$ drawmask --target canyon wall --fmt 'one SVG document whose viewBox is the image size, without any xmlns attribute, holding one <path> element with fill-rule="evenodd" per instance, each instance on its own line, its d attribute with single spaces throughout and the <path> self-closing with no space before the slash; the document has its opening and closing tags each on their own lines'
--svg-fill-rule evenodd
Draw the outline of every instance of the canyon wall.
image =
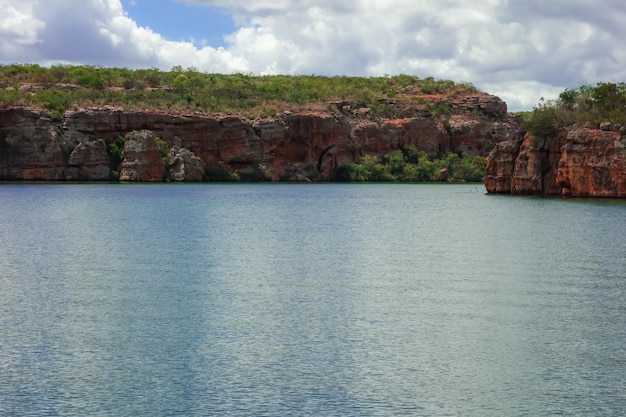
<svg viewBox="0 0 626 417">
<path fill-rule="evenodd" d="M 338 166 L 360 161 L 364 155 L 382 155 L 406 145 L 414 145 L 418 150 L 441 155 L 451 152 L 467 152 L 471 155 L 486 155 L 500 143 L 509 141 L 519 136 L 519 122 L 507 113 L 506 104 L 497 97 L 482 93 L 474 93 L 465 96 L 444 98 L 448 112 L 435 118 L 426 105 L 402 103 L 401 117 L 393 118 L 374 117 L 369 109 L 347 102 L 331 103 L 326 110 L 310 110 L 286 111 L 272 118 L 249 120 L 239 115 L 229 114 L 208 115 L 198 113 L 184 114 L 161 111 L 142 111 L 114 108 L 91 108 L 65 112 L 61 120 L 52 120 L 44 110 L 21 107 L 0 109 L 0 180 L 37 180 L 60 181 L 66 180 L 183 181 L 219 180 L 227 172 L 236 173 L 242 180 L 307 181 L 331 180 Z"/>
<path fill-rule="evenodd" d="M 600 126 L 592 126 L 576 125 L 560 130 L 556 136 L 542 140 L 521 129 L 517 135 L 496 145 L 489 156 L 485 184 L 487 191 L 491 193 L 508 193 L 516 195 L 550 195 L 584 197 L 626 197 L 626 130 L 624 126 L 603 122 Z"/>
</svg>

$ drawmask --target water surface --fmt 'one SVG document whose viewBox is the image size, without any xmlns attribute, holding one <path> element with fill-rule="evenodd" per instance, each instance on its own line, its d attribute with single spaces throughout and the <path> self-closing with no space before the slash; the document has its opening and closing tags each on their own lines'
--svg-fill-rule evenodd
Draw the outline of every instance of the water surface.
<svg viewBox="0 0 626 417">
<path fill-rule="evenodd" d="M 484 195 L 483 186 L 394 184 L 233 185 L 3 184 L 0 193 L 0 415 L 59 416 L 158 416 L 191 415 L 248 416 L 378 416 L 401 415 L 455 416 L 626 415 L 626 273 L 625 200 L 567 200 Z"/>
</svg>

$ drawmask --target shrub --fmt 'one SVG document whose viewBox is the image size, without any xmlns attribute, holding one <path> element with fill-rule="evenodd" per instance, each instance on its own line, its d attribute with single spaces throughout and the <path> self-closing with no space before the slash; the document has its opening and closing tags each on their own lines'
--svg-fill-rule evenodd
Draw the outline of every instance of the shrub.
<svg viewBox="0 0 626 417">
<path fill-rule="evenodd" d="M 204 171 L 203 180 L 211 182 L 238 182 L 240 179 L 238 174 L 229 166 L 225 163 L 221 162 L 220 164 L 208 164 L 204 167 Z"/>
<path fill-rule="evenodd" d="M 338 181 L 360 182 L 369 181 L 381 182 L 394 181 L 423 182 L 433 182 L 439 180 L 439 172 L 443 169 L 447 169 L 449 180 L 455 182 L 482 182 L 486 169 L 486 158 L 479 156 L 470 157 L 466 152 L 460 155 L 453 153 L 440 157 L 431 157 L 422 151 L 417 151 L 414 145 L 408 145 L 382 156 L 367 155 L 362 158 L 361 163 L 354 163 L 338 167 L 333 178 Z"/>
<path fill-rule="evenodd" d="M 249 182 L 266 182 L 271 181 L 271 177 L 268 174 L 266 165 L 259 163 L 252 168 L 252 170 L 245 172 L 240 172 L 239 175 L 242 181 Z"/>
<path fill-rule="evenodd" d="M 622 83 L 617 84 L 611 83 L 599 83 L 594 86 L 583 85 L 576 89 L 565 89 L 555 101 L 541 101 L 530 114 L 523 114 L 528 130 L 537 138 L 534 146 L 538 146 L 543 141 L 549 140 L 555 136 L 560 128 L 577 123 L 587 123 L 598 124 L 602 122 L 609 122 L 622 124 L 626 123 L 626 84 Z"/>
<path fill-rule="evenodd" d="M 168 143 L 162 139 L 158 137 L 155 140 L 159 148 L 161 156 L 165 164 L 166 162 L 166 165 L 168 161 L 170 156 L 169 151 L 170 149 Z"/>
<path fill-rule="evenodd" d="M 379 102 L 374 104 L 370 106 L 372 115 L 376 117 L 388 118 L 392 118 L 396 115 L 396 111 L 393 106 L 383 102 Z"/>
<path fill-rule="evenodd" d="M 119 171 L 121 163 L 124 158 L 124 147 L 125 139 L 119 135 L 113 142 L 107 144 L 107 152 L 109 156 L 110 162 L 110 169 L 115 172 Z"/>
<path fill-rule="evenodd" d="M 440 118 L 440 117 L 449 115 L 451 113 L 452 105 L 449 101 L 445 100 L 447 101 L 441 101 L 437 102 L 433 107 L 432 105 L 431 111 L 434 118 Z"/>
<path fill-rule="evenodd" d="M 363 165 L 355 163 L 351 163 L 351 164 L 339 166 L 336 171 L 334 176 L 334 180 L 338 181 L 347 182 L 361 182 L 368 181 L 369 173 Z"/>
<path fill-rule="evenodd" d="M 257 76 L 246 74 L 216 74 L 204 73 L 194 68 L 173 67 L 168 73 L 154 68 L 132 70 L 125 68 L 107 68 L 92 66 L 59 65 L 46 68 L 35 65 L 0 65 L 0 84 L 4 87 L 26 83 L 40 83 L 45 85 L 49 90 L 62 95 L 64 101 L 61 105 L 40 92 L 33 96 L 27 91 L 16 90 L 12 94 L 2 93 L 1 98 L 5 105 L 14 105 L 22 101 L 48 108 L 57 118 L 71 105 L 86 107 L 105 104 L 133 107 L 186 110 L 212 112 L 244 112 L 256 117 L 263 108 L 284 108 L 291 104 L 303 106 L 341 100 L 357 103 L 361 106 L 372 108 L 372 114 L 382 117 L 394 117 L 398 111 L 391 105 L 378 100 L 392 97 L 401 101 L 405 96 L 421 92 L 456 93 L 472 87 L 444 80 L 436 80 L 431 77 L 422 80 L 414 75 L 401 75 L 367 78 L 363 77 L 289 76 L 285 75 Z"/>
<path fill-rule="evenodd" d="M 556 121 L 556 108 L 551 104 L 542 104 L 535 108 L 528 119 L 526 125 L 529 132 L 533 134 L 535 141 L 534 146 L 536 147 L 543 141 L 549 140 L 555 136 L 558 131 L 558 127 Z"/>
</svg>

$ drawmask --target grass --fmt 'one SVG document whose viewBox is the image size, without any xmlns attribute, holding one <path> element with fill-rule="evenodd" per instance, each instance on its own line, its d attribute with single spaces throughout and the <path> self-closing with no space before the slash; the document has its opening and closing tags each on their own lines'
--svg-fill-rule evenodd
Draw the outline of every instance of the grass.
<svg viewBox="0 0 626 417">
<path fill-rule="evenodd" d="M 363 77 L 303 75 L 294 76 L 282 75 L 217 74 L 202 72 L 194 68 L 184 69 L 178 65 L 169 71 L 150 69 L 107 68 L 94 66 L 82 66 L 60 65 L 44 67 L 34 64 L 12 64 L 0 66 L 0 106 L 38 106 L 49 110 L 53 118 L 58 118 L 67 110 L 89 107 L 118 106 L 130 109 L 165 110 L 184 112 L 196 111 L 204 113 L 229 112 L 241 114 L 249 118 L 262 117 L 272 117 L 282 111 L 296 108 L 327 109 L 330 102 L 344 101 L 372 109 L 373 114 L 383 117 L 394 117 L 395 109 L 388 101 L 431 105 L 439 114 L 446 111 L 435 99 L 425 97 L 436 95 L 454 95 L 475 92 L 476 88 L 470 84 L 403 74 L 383 77 Z"/>
</svg>

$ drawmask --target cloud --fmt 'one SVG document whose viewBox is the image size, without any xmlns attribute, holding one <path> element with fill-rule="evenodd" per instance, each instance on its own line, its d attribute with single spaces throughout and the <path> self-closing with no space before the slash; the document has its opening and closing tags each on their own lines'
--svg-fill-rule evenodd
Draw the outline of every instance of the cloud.
<svg viewBox="0 0 626 417">
<path fill-rule="evenodd" d="M 45 21 L 33 18 L 33 4 L 26 2 L 15 2 L 7 0 L 0 0 L 0 56 L 13 57 L 17 60 L 21 60 L 27 56 L 23 50 L 41 41 L 37 33 L 45 27 Z"/>
<path fill-rule="evenodd" d="M 335 2 L 330 0 L 298 1 L 187 0 L 192 3 L 227 7 L 243 28 L 229 38 L 229 49 L 250 58 L 250 70 L 254 72 L 269 70 L 288 73 L 352 74 L 370 76 L 402 72 L 469 82 L 486 91 L 499 94 L 508 102 L 511 109 L 531 108 L 542 97 L 554 97 L 566 87 L 573 88 L 585 82 L 626 80 L 626 52 L 622 45 L 626 35 L 626 10 L 620 0 L 589 1 L 583 0 L 423 0 L 418 2 L 407 0 Z M 271 59 L 263 54 L 254 57 L 255 45 L 267 45 L 270 38 L 273 48 L 266 50 Z M 277 60 L 282 52 L 288 56 Z"/>
<path fill-rule="evenodd" d="M 390 0 L 386 1 L 364 0 L 341 2 L 334 0 L 175 0 L 181 3 L 222 7 L 230 13 L 239 28 L 233 33 L 225 35 L 225 47 L 170 41 L 149 28 L 138 26 L 125 12 L 119 0 L 57 0 L 53 2 L 30 0 L 0 0 L 0 57 L 5 62 L 68 62 L 112 66 L 172 68 L 175 64 L 211 72 L 236 72 L 375 76 L 400 73 L 470 82 L 485 91 L 502 96 L 513 110 L 532 108 L 541 97 L 554 97 L 566 87 L 573 88 L 584 82 L 621 81 L 626 80 L 626 50 L 621 46 L 626 36 L 626 13 L 621 0 L 601 0 L 594 2 L 583 0 L 420 0 Z"/>
<path fill-rule="evenodd" d="M 119 0 L 57 0 L 53 2 L 32 0 L 0 0 L 0 49 L 2 62 L 34 62 L 42 64 L 69 63 L 127 67 L 156 67 L 169 70 L 172 66 L 195 67 L 217 72 L 248 71 L 245 60 L 221 48 L 197 47 L 191 42 L 177 42 L 169 41 L 149 28 L 139 26 L 126 14 Z"/>
</svg>

